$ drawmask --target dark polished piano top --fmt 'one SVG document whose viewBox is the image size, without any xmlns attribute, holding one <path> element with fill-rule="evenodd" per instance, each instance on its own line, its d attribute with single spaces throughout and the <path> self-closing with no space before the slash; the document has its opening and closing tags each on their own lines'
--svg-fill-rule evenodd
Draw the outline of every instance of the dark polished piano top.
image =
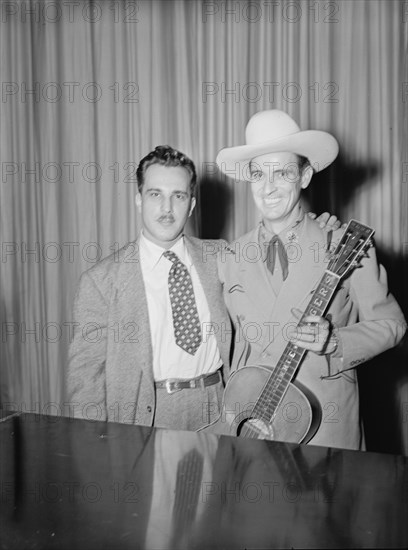
<svg viewBox="0 0 408 550">
<path fill-rule="evenodd" d="M 401 456 L 360 452 L 176 431 L 31 414 L 10 413 L 0 420 L 1 445 L 0 458 L 1 483 L 0 546 L 4 549 L 70 549 L 167 548 L 178 549 L 210 548 L 229 549 L 294 548 L 408 547 L 408 458 Z"/>
</svg>

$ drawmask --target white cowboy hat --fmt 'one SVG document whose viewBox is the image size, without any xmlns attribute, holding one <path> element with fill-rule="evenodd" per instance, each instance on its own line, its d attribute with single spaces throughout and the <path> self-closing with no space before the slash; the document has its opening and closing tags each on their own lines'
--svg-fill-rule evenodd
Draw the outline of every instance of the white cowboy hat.
<svg viewBox="0 0 408 550">
<path fill-rule="evenodd" d="M 337 140 L 330 134 L 326 132 L 313 130 L 301 131 L 298 125 L 287 113 L 277 109 L 258 112 L 250 118 L 245 131 L 246 145 L 221 149 L 217 156 L 216 161 L 221 171 L 229 175 L 240 175 L 235 179 L 250 179 L 244 175 L 249 173 L 249 161 L 261 155 L 277 152 L 292 152 L 307 158 L 315 172 L 321 171 L 332 163 L 338 155 L 339 148 Z"/>
</svg>

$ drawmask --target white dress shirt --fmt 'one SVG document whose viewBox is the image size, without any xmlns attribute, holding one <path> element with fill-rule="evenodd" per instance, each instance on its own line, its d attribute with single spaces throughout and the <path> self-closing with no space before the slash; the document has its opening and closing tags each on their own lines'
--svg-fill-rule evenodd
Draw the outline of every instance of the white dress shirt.
<svg viewBox="0 0 408 550">
<path fill-rule="evenodd" d="M 216 339 L 211 330 L 211 321 L 210 312 L 203 288 L 182 237 L 170 248 L 185 265 L 191 277 L 202 331 L 202 341 L 195 355 L 191 355 L 178 346 L 175 341 L 171 306 L 168 287 L 168 275 L 172 265 L 171 261 L 165 258 L 163 254 L 166 250 L 146 238 L 142 232 L 140 240 L 140 254 L 141 268 L 146 290 L 153 355 L 153 371 L 155 380 L 163 380 L 169 378 L 184 378 L 189 379 L 214 372 L 221 367 L 222 363 Z"/>
</svg>

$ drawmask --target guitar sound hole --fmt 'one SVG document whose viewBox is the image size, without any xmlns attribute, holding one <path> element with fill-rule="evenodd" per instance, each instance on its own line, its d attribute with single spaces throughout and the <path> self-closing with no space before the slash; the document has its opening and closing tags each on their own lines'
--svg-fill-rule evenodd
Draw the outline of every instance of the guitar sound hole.
<svg viewBox="0 0 408 550">
<path fill-rule="evenodd" d="M 237 435 L 241 437 L 270 440 L 274 439 L 274 434 L 272 426 L 259 419 L 249 418 L 251 419 L 246 419 L 238 426 Z"/>
</svg>

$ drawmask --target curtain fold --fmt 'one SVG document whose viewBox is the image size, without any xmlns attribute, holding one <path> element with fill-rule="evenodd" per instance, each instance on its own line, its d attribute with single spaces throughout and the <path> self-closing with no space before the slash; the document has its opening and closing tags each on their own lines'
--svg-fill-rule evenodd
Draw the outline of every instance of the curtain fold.
<svg viewBox="0 0 408 550">
<path fill-rule="evenodd" d="M 259 110 L 273 108 L 285 109 L 303 127 L 329 131 L 338 138 L 342 152 L 332 167 L 316 177 L 304 200 L 316 211 L 331 210 L 344 221 L 353 217 L 375 227 L 380 257 L 389 271 L 390 287 L 408 315 L 407 120 L 408 87 L 406 3 L 396 0 L 253 2 L 220 1 L 159 1 L 117 2 L 80 0 L 70 6 L 45 0 L 30 3 L 34 14 L 26 14 L 28 2 L 3 3 L 0 37 L 2 100 L 0 105 L 2 174 L 0 192 L 2 257 L 1 270 L 1 318 L 2 322 L 1 399 L 3 406 L 57 413 L 62 401 L 67 349 L 72 333 L 72 303 L 80 273 L 136 236 L 141 225 L 134 204 L 137 162 L 158 144 L 170 144 L 194 158 L 200 177 L 200 204 L 187 230 L 202 237 L 221 237 L 231 240 L 252 229 L 258 218 L 248 186 L 223 178 L 215 168 L 215 157 L 220 148 L 244 143 L 244 128 L 250 116 Z M 397 425 L 395 449 L 408 453 L 408 437 L 403 423 L 408 393 L 407 375 L 401 365 L 387 371 Z M 407 361 L 407 344 L 396 351 L 398 360 Z"/>
</svg>

